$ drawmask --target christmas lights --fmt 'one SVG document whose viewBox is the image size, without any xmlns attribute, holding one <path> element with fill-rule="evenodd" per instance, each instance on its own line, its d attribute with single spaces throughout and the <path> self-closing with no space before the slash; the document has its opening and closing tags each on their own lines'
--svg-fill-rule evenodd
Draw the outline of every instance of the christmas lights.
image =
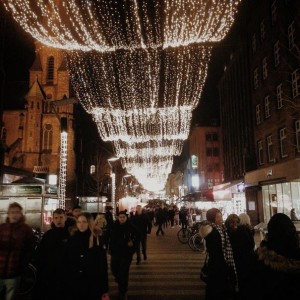
<svg viewBox="0 0 300 300">
<path fill-rule="evenodd" d="M 68 50 L 79 50 L 86 51 L 95 50 L 101 52 L 112 51 L 119 49 L 158 48 L 176 47 L 195 43 L 218 42 L 225 36 L 233 22 L 240 0 L 156 0 L 152 1 L 144 0 L 88 0 L 84 1 L 70 0 L 2 0 L 7 10 L 11 12 L 17 22 L 36 39 L 48 46 Z"/>
</svg>

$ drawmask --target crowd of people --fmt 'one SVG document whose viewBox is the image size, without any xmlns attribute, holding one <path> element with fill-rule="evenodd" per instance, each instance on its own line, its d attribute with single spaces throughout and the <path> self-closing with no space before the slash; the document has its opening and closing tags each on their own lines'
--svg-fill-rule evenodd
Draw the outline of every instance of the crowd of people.
<svg viewBox="0 0 300 300">
<path fill-rule="evenodd" d="M 205 239 L 207 255 L 206 266 L 207 277 L 206 278 L 206 300 L 233 300 L 266 299 L 278 300 L 289 299 L 300 299 L 300 290 L 299 286 L 300 278 L 300 257 L 299 238 L 294 224 L 288 216 L 282 213 L 278 213 L 272 216 L 267 226 L 267 235 L 256 250 L 255 248 L 254 231 L 251 225 L 249 216 L 245 214 L 238 215 L 234 214 L 229 215 L 223 224 L 222 213 L 217 208 L 211 208 L 206 214 L 207 222 L 200 227 L 199 234 Z"/>
<path fill-rule="evenodd" d="M 22 273 L 30 261 L 37 269 L 37 280 L 32 295 L 32 300 L 64 299 L 109 300 L 108 265 L 107 253 L 110 255 L 110 269 L 118 286 L 119 300 L 127 300 L 127 295 L 130 267 L 135 253 L 137 266 L 147 259 L 147 235 L 151 233 L 152 227 L 157 226 L 156 235 L 164 235 L 164 229 L 168 226 L 173 227 L 180 224 L 184 229 L 188 225 L 190 216 L 184 206 L 180 210 L 175 206 L 166 207 L 161 205 L 144 210 L 139 204 L 135 212 L 129 214 L 125 211 L 119 211 L 117 220 L 113 220 L 111 207 L 104 214 L 99 214 L 94 218 L 90 213 L 82 212 L 81 207 L 75 206 L 69 216 L 64 210 L 59 208 L 53 212 L 51 229 L 45 232 L 40 241 L 36 242 L 32 229 L 25 222 L 22 206 L 16 202 L 9 204 L 6 223 L 0 224 L 0 299 L 13 300 L 18 290 Z M 273 299 L 300 299 L 300 290 L 298 286 L 300 279 L 300 257 L 299 240 L 294 224 L 288 216 L 278 213 L 271 218 L 268 224 L 268 233 L 266 239 L 255 250 L 254 233 L 248 214 L 231 215 L 223 222 L 221 210 L 214 208 L 207 211 L 206 220 L 200 228 L 199 233 L 205 240 L 207 255 L 206 263 L 207 267 L 206 300 Z"/>
</svg>

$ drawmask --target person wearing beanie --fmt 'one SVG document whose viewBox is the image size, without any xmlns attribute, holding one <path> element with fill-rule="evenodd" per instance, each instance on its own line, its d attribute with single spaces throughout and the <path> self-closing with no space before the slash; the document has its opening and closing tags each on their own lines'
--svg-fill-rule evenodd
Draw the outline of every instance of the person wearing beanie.
<svg viewBox="0 0 300 300">
<path fill-rule="evenodd" d="M 206 300 L 230 300 L 234 298 L 238 290 L 238 282 L 236 269 L 229 237 L 225 227 L 223 224 L 222 215 L 219 209 L 213 208 L 207 211 L 206 216 L 208 223 L 203 224 L 200 228 L 199 233 L 201 237 L 205 239 L 206 243 L 207 259 L 207 275 L 208 275 L 206 283 Z"/>
<path fill-rule="evenodd" d="M 258 287 L 260 291 L 258 299 L 273 299 L 277 300 L 290 299 L 300 299 L 300 290 L 299 286 L 300 278 L 300 256 L 299 239 L 294 224 L 288 216 L 282 213 L 277 213 L 271 217 L 267 227 L 268 231 L 266 239 L 262 241 L 260 246 L 256 251 L 257 261 L 256 272 Z"/>
<path fill-rule="evenodd" d="M 119 295 L 119 300 L 126 300 L 127 298 L 128 283 L 130 266 L 132 261 L 132 257 L 136 250 L 137 244 L 139 237 L 138 233 L 135 228 L 128 220 L 127 215 L 125 211 L 120 211 L 118 216 L 118 220 L 116 220 L 111 229 L 110 236 L 109 251 L 111 255 L 111 270 L 116 281 L 118 285 Z"/>
</svg>

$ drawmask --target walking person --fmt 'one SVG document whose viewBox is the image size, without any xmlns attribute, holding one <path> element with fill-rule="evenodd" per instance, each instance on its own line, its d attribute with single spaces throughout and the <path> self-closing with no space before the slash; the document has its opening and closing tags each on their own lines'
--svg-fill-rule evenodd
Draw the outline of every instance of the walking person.
<svg viewBox="0 0 300 300">
<path fill-rule="evenodd" d="M 63 268 L 67 242 L 70 235 L 68 229 L 65 225 L 67 217 L 65 211 L 59 208 L 53 212 L 52 224 L 52 228 L 44 234 L 35 252 L 35 258 L 34 263 L 37 270 L 37 283 L 34 294 L 34 299 L 41 300 L 64 299 L 64 275 L 62 271 L 62 266 Z"/>
<path fill-rule="evenodd" d="M 174 228 L 174 221 L 175 213 L 174 206 L 171 206 L 169 210 L 169 217 L 171 228 Z"/>
<path fill-rule="evenodd" d="M 300 290 L 299 286 L 300 278 L 300 257 L 299 238 L 297 234 L 295 226 L 291 220 L 286 214 L 278 213 L 273 215 L 267 225 L 268 232 L 265 240 L 262 241 L 260 247 L 256 250 L 257 260 L 257 267 L 255 271 L 256 281 L 256 288 L 260 291 L 255 298 L 260 300 L 267 299 L 277 300 L 294 299 L 300 299 Z"/>
<path fill-rule="evenodd" d="M 130 266 L 132 261 L 132 257 L 136 249 L 138 238 L 138 234 L 136 230 L 133 225 L 129 222 L 128 218 L 125 212 L 121 211 L 118 216 L 118 220 L 116 220 L 112 227 L 110 234 L 110 240 L 109 249 L 111 256 L 111 270 L 116 281 L 118 285 L 119 295 L 119 300 L 126 300 L 127 298 L 128 283 Z"/>
<path fill-rule="evenodd" d="M 95 233 L 94 228 L 94 221 L 92 215 L 88 213 L 81 213 L 77 219 L 76 228 L 72 234 L 67 244 L 65 255 L 66 278 L 68 294 L 66 299 L 75 300 L 100 300 L 108 300 L 108 281 L 107 258 L 99 232 Z"/>
<path fill-rule="evenodd" d="M 184 206 L 182 207 L 181 208 L 179 212 L 179 218 L 181 223 L 182 229 L 187 229 L 188 221 L 187 211 L 185 207 Z"/>
<path fill-rule="evenodd" d="M 9 205 L 8 209 L 6 222 L 0 225 L 0 294 L 4 295 L 4 300 L 14 300 L 18 291 L 22 272 L 27 266 L 32 256 L 35 243 L 33 232 L 31 228 L 26 224 L 22 206 L 19 203 L 15 202 Z"/>
<path fill-rule="evenodd" d="M 132 217 L 131 221 L 132 223 L 135 227 L 139 234 L 139 238 L 137 241 L 136 253 L 137 255 L 137 260 L 136 264 L 139 265 L 141 264 L 141 251 L 142 249 L 143 259 L 147 261 L 147 234 L 151 232 L 151 226 L 152 228 L 151 222 L 148 216 L 145 212 L 143 212 L 141 205 L 137 205 L 136 208 L 136 212 L 134 216 Z"/>
<path fill-rule="evenodd" d="M 156 219 L 156 223 L 158 227 L 157 231 L 156 232 L 156 236 L 160 236 L 159 235 L 160 232 L 162 236 L 163 235 L 165 234 L 162 228 L 163 225 L 165 221 L 165 214 L 163 208 L 163 206 L 164 208 L 163 203 L 158 209 L 156 212 L 155 219 Z"/>
<path fill-rule="evenodd" d="M 239 286 L 238 299 L 243 300 L 250 300 L 255 298 L 255 291 L 253 290 L 255 274 L 254 268 L 255 264 L 255 244 L 253 232 L 250 226 L 250 220 L 249 216 L 245 214 L 241 214 L 242 222 L 240 217 L 235 214 L 230 214 L 225 221 L 225 225 L 227 229 L 230 241 L 232 247 L 233 255 L 237 272 Z"/>
<path fill-rule="evenodd" d="M 235 299 L 238 288 L 238 283 L 237 274 L 230 241 L 225 226 L 223 225 L 222 214 L 218 209 L 212 208 L 207 211 L 206 218 L 209 223 L 201 226 L 199 232 L 200 236 L 205 239 L 208 258 L 207 267 L 208 277 L 206 285 L 206 300 L 230 300 Z"/>
</svg>

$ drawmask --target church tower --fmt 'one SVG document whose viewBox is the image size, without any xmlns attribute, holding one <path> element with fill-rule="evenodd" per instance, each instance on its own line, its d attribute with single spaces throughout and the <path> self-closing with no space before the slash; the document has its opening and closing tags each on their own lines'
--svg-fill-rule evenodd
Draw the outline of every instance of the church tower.
<svg viewBox="0 0 300 300">
<path fill-rule="evenodd" d="M 39 177 L 47 178 L 48 175 L 56 175 L 59 179 L 60 163 L 60 149 L 61 123 L 68 134 L 66 177 L 66 197 L 73 197 L 75 174 L 74 131 L 74 122 L 74 100 L 70 99 L 70 88 L 69 77 L 63 51 L 58 49 L 50 48 L 36 42 L 36 55 L 34 63 L 30 69 L 29 84 L 29 90 L 25 97 L 26 104 L 23 110 L 15 111 L 5 111 L 3 117 L 5 128 L 9 137 L 7 140 L 7 147 L 10 151 L 6 156 L 6 165 L 39 174 Z"/>
</svg>

